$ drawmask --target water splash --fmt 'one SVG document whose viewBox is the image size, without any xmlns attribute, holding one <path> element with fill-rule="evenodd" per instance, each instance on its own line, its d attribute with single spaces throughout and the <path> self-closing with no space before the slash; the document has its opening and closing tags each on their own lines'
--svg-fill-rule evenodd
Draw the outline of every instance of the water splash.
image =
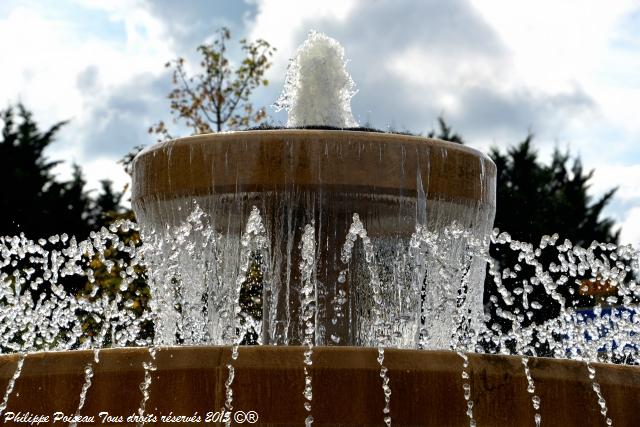
<svg viewBox="0 0 640 427">
<path fill-rule="evenodd" d="M 298 49 L 289 64 L 286 75 L 284 91 L 275 104 L 277 110 L 285 109 L 289 112 L 287 126 L 292 127 L 317 126 L 330 126 L 342 128 L 358 126 L 351 112 L 350 102 L 355 92 L 355 84 L 346 69 L 346 64 L 343 47 L 336 40 L 316 31 L 311 31 L 306 40 Z"/>
<path fill-rule="evenodd" d="M 380 367 L 380 374 L 382 385 L 383 396 L 385 403 L 383 410 L 383 420 L 385 424 L 389 427 L 391 426 L 392 420 L 390 413 L 391 392 L 390 381 L 388 375 L 388 370 L 384 363 L 384 359 L 385 355 L 383 347 L 379 347 L 377 361 Z"/>
<path fill-rule="evenodd" d="M 339 270 L 337 282 L 346 281 L 346 276 L 363 275 L 366 288 L 350 282 L 345 293 L 336 295 L 346 310 L 356 297 L 364 307 L 357 320 L 358 345 L 377 347 L 461 349 L 467 351 L 534 356 L 549 356 L 599 362 L 638 363 L 639 316 L 637 312 L 640 290 L 635 278 L 638 270 L 638 253 L 633 247 L 593 243 L 586 249 L 547 235 L 538 246 L 513 240 L 507 233 L 494 232 L 491 244 L 512 255 L 517 264 L 501 266 L 488 255 L 488 244 L 455 223 L 438 233 L 419 226 L 409 241 L 391 243 L 370 237 L 356 213 L 339 253 L 345 268 Z M 5 353 L 111 347 L 189 344 L 237 344 L 253 324 L 238 306 L 238 296 L 256 252 L 263 254 L 264 283 L 270 281 L 269 268 L 277 262 L 269 251 L 263 220 L 256 208 L 248 218 L 245 236 L 234 247 L 233 238 L 220 233 L 200 215 L 193 216 L 188 224 L 144 235 L 144 242 L 121 237 L 123 233 L 138 229 L 136 224 L 124 221 L 95 233 L 85 241 L 59 236 L 36 242 L 21 236 L 0 238 L 0 349 Z M 469 302 L 470 271 L 477 262 L 488 264 L 490 280 L 495 281 L 496 293 L 490 297 L 483 314 Z M 110 272 L 116 283 L 113 293 L 96 284 L 97 278 Z M 143 290 L 131 290 L 141 280 L 150 287 L 153 298 L 143 302 Z M 592 286 L 606 286 L 607 294 L 602 297 L 587 293 Z M 333 299 L 313 301 L 314 311 L 332 303 Z M 64 286 L 73 279 L 86 284 L 84 290 Z M 422 304 L 410 305 L 426 288 L 427 294 Z M 321 333 L 323 324 L 314 324 L 314 334 Z M 308 266 L 317 252 L 309 252 Z"/>
<path fill-rule="evenodd" d="M 237 360 L 239 353 L 239 346 L 237 345 L 233 345 L 231 353 L 231 361 L 227 365 L 227 369 L 228 373 L 227 378 L 225 382 L 225 407 L 227 411 L 231 412 L 233 409 L 233 390 L 232 385 L 234 381 L 235 377 L 235 369 L 233 363 Z M 228 426 L 231 425 L 231 420 L 229 420 L 224 424 Z"/>
<path fill-rule="evenodd" d="M 596 370 L 589 361 L 586 364 L 588 372 L 589 378 L 591 381 L 592 388 L 597 398 L 597 401 L 600 408 L 600 412 L 607 426 L 612 426 L 613 422 L 611 418 L 607 416 L 608 409 L 606 401 L 601 390 L 600 385 L 597 381 L 596 376 Z"/>
<path fill-rule="evenodd" d="M 337 253 L 341 263 L 336 270 L 337 298 L 318 298 L 318 293 L 330 294 L 328 285 L 314 279 L 322 235 L 311 222 L 304 230 L 301 246 L 285 256 L 301 260 L 302 286 L 300 308 L 302 336 L 306 343 L 305 368 L 312 359 L 312 349 L 331 320 L 317 315 L 336 303 L 347 312 L 358 302 L 354 328 L 358 345 L 380 348 L 437 348 L 457 351 L 521 355 L 536 422 L 540 423 L 540 403 L 528 365 L 529 357 L 547 356 L 585 361 L 603 419 L 612 425 L 604 396 L 595 377 L 594 362 L 638 364 L 640 347 L 639 287 L 636 281 L 640 256 L 635 248 L 595 242 L 583 248 L 555 235 L 543 237 L 538 245 L 513 240 L 507 233 L 495 231 L 489 241 L 480 239 L 467 229 L 455 223 L 437 232 L 419 224 L 410 239 L 386 240 L 370 236 L 356 213 Z M 257 208 L 252 209 L 241 237 L 223 230 L 196 206 L 186 222 L 143 234 L 142 239 L 131 237 L 139 228 L 131 221 L 120 221 L 80 242 L 64 234 L 34 241 L 22 236 L 0 238 L 0 351 L 19 354 L 16 369 L 5 390 L 0 411 L 5 411 L 28 352 L 50 350 L 94 349 L 94 370 L 99 360 L 98 350 L 104 347 L 149 346 L 152 361 L 144 366 L 141 408 L 143 413 L 154 365 L 153 346 L 189 344 L 233 344 L 227 389 L 228 407 L 232 406 L 233 361 L 237 359 L 240 340 L 250 331 L 260 331 L 259 336 L 271 336 L 269 317 L 258 324 L 239 308 L 240 291 L 259 253 L 261 278 L 266 289 L 274 293 L 282 291 L 270 272 L 281 261 L 271 252 L 264 219 Z M 472 290 L 476 266 L 486 267 L 496 290 L 482 312 Z M 489 255 L 489 243 L 514 259 L 513 264 L 501 265 Z M 91 376 L 87 371 L 80 395 L 79 410 L 91 386 Z M 107 274 L 115 282 L 111 290 L 99 285 Z M 383 386 L 388 384 L 384 363 L 380 363 Z M 149 288 L 152 298 L 146 299 L 143 284 Z M 469 398 L 470 424 L 474 419 Z M 274 300 L 265 298 L 263 305 Z"/>
<path fill-rule="evenodd" d="M 312 382 L 312 377 L 309 370 L 312 364 L 312 360 L 313 348 L 315 340 L 317 291 L 314 275 L 316 254 L 316 244 L 314 223 L 305 226 L 300 245 L 301 253 L 301 260 L 299 266 L 302 284 L 301 293 L 301 324 L 304 330 L 304 338 L 303 345 L 306 346 L 304 353 L 304 386 L 303 395 L 305 400 L 304 405 L 305 410 L 308 414 L 305 420 L 305 425 L 309 426 L 313 424 L 313 418 L 311 414 L 313 393 Z"/>
<path fill-rule="evenodd" d="M 250 214 L 240 242 L 240 269 L 235 281 L 236 285 L 230 300 L 234 315 L 233 317 L 235 325 L 231 326 L 232 332 L 228 334 L 232 339 L 231 361 L 227 364 L 228 376 L 225 382 L 225 391 L 226 397 L 225 406 L 230 412 L 233 408 L 233 382 L 235 378 L 235 369 L 233 364 L 238 358 L 240 345 L 250 333 L 256 333 L 256 343 L 261 344 L 261 327 L 248 311 L 243 311 L 240 302 L 243 285 L 247 282 L 249 273 L 260 258 L 267 245 L 264 227 L 259 209 L 254 206 Z M 199 216 L 196 220 L 196 224 L 201 224 Z M 231 425 L 229 420 L 226 425 Z"/>
<path fill-rule="evenodd" d="M 527 391 L 531 396 L 532 406 L 535 412 L 534 416 L 534 420 L 536 427 L 540 427 L 541 420 L 540 407 L 541 401 L 539 396 L 535 394 L 535 383 L 531 374 L 529 366 L 529 357 L 522 357 L 521 362 L 523 366 L 527 383 Z"/>
<path fill-rule="evenodd" d="M 94 374 L 93 365 L 92 363 L 86 363 L 84 370 L 84 380 L 80 394 L 79 402 L 74 415 L 74 419 L 80 419 L 82 409 L 84 406 L 88 392 L 92 384 L 92 379 Z M 77 422 L 74 421 L 69 424 L 70 427 L 77 427 Z"/>
<path fill-rule="evenodd" d="M 25 359 L 26 355 L 22 353 L 19 356 L 16 367 L 13 374 L 8 383 L 1 403 L 0 404 L 0 415 L 4 412 L 8 405 L 8 401 L 17 381 L 21 374 Z"/>
<path fill-rule="evenodd" d="M 469 368 L 469 359 L 466 353 L 459 351 L 457 353 L 463 360 L 462 371 L 461 376 L 463 380 L 463 394 L 467 407 L 466 414 L 469 419 L 469 423 L 470 427 L 476 427 L 476 422 L 473 413 L 473 409 L 474 403 L 472 398 L 471 400 L 471 388 Z"/>
<path fill-rule="evenodd" d="M 139 387 L 142 394 L 142 398 L 138 410 L 138 420 L 137 425 L 140 427 L 144 426 L 146 404 L 150 396 L 150 389 L 152 381 L 152 374 L 157 368 L 155 363 L 157 350 L 154 346 L 148 348 L 150 358 L 150 362 L 143 362 L 142 365 L 144 372 L 144 378 Z"/>
<path fill-rule="evenodd" d="M 385 314 L 383 309 L 385 305 L 382 293 L 382 286 L 379 278 L 374 247 L 358 214 L 356 212 L 352 218 L 352 222 L 341 251 L 341 259 L 344 264 L 349 264 L 352 259 L 355 244 L 359 238 L 362 242 L 365 255 L 364 259 L 370 274 L 369 289 L 372 295 L 373 303 L 371 310 L 372 316 L 371 324 L 373 332 L 378 348 L 378 354 L 377 361 L 380 366 L 381 385 L 385 404 L 383 410 L 383 420 L 386 425 L 390 427 L 392 420 L 390 413 L 391 390 L 387 367 L 384 364 L 384 346 L 389 344 L 391 337 L 388 331 L 393 328 L 384 319 Z"/>
</svg>

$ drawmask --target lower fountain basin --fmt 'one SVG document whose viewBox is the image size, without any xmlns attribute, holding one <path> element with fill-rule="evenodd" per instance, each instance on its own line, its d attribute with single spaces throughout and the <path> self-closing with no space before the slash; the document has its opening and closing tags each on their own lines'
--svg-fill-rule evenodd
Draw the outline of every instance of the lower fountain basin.
<svg viewBox="0 0 640 427">
<path fill-rule="evenodd" d="M 468 425 L 462 378 L 462 358 L 455 353 L 443 351 L 387 350 L 384 355 L 392 390 L 391 413 L 395 425 L 448 426 Z M 314 424 L 381 425 L 384 403 L 376 348 L 319 347 L 314 349 L 312 367 Z M 158 349 L 145 414 L 157 416 L 157 424 L 162 424 L 160 415 L 189 416 L 198 415 L 203 418 L 224 408 L 225 390 L 231 351 L 230 347 L 167 347 Z M 301 425 L 307 415 L 303 406 L 304 398 L 303 347 L 241 347 L 238 359 L 234 362 L 233 411 L 255 412 L 261 425 Z M 93 351 L 29 354 L 2 417 L 19 412 L 52 416 L 56 411 L 71 415 L 75 413 L 84 379 L 84 367 L 93 361 Z M 520 357 L 470 354 L 469 379 L 474 418 L 479 426 L 518 426 L 533 425 L 534 414 Z M 529 365 L 541 403 L 542 426 L 571 426 L 602 425 L 603 421 L 585 364 L 575 361 L 540 358 L 530 358 Z M 139 386 L 144 380 L 143 362 L 151 361 L 147 348 L 102 349 L 81 415 L 96 417 L 96 424 L 100 424 L 100 411 L 124 418 L 121 424 L 135 425 L 126 418 L 137 413 L 142 397 Z M 593 364 L 614 425 L 627 426 L 640 425 L 640 368 L 620 365 Z M 0 356 L 0 386 L 4 387 L 13 374 L 19 355 Z"/>
</svg>

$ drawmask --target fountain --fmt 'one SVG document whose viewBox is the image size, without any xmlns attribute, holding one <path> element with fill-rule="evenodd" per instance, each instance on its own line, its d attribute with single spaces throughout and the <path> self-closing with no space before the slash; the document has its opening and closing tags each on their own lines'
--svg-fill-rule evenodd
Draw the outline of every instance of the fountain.
<svg viewBox="0 0 640 427">
<path fill-rule="evenodd" d="M 640 374 L 636 367 L 602 361 L 638 364 L 637 272 L 639 255 L 633 248 L 595 243 L 585 249 L 546 235 L 538 246 L 512 240 L 508 234 L 494 231 L 496 167 L 487 156 L 468 147 L 428 138 L 359 129 L 349 107 L 355 85 L 346 71 L 343 50 L 336 41 L 313 31 L 289 66 L 285 90 L 277 105 L 289 111 L 289 129 L 255 130 L 194 136 L 157 144 L 139 154 L 133 165 L 133 205 L 139 224 L 122 220 L 80 242 L 65 235 L 32 241 L 23 236 L 0 238 L 0 347 L 6 355 L 0 356 L 0 377 L 6 386 L 0 414 L 6 423 L 90 425 L 94 424 L 253 423 L 281 425 L 580 425 L 640 425 L 637 409 Z M 615 291 L 589 317 L 567 303 L 563 287 L 580 279 L 588 291 L 590 284 L 605 284 Z M 534 289 L 542 289 L 561 314 L 543 322 L 531 321 L 541 306 Z M 489 301 L 501 322 L 486 318 L 482 292 L 487 271 L 499 290 Z M 489 242 L 518 255 L 516 266 L 498 266 L 488 255 Z M 109 295 L 95 284 L 99 268 L 119 273 L 117 291 Z M 148 283 L 152 297 L 147 311 L 136 312 L 139 280 Z M 70 278 L 82 278 L 87 291 L 80 299 L 59 284 Z M 140 230 L 142 243 L 129 236 Z"/>
</svg>

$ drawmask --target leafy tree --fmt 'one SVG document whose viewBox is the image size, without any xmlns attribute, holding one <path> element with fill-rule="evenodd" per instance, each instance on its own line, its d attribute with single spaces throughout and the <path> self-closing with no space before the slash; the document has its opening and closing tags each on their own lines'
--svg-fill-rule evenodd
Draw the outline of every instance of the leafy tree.
<svg viewBox="0 0 640 427">
<path fill-rule="evenodd" d="M 200 72 L 193 76 L 189 76 L 185 68 L 185 59 L 179 58 L 166 64 L 166 68 L 173 68 L 172 81 L 174 88 L 169 94 L 170 108 L 175 122 L 181 121 L 188 126 L 195 135 L 228 129 L 248 128 L 252 125 L 259 125 L 266 117 L 265 108 L 255 110 L 249 99 L 254 90 L 261 86 L 269 85 L 264 75 L 271 65 L 270 58 L 275 50 L 269 43 L 261 39 L 252 42 L 242 39 L 238 42 L 245 56 L 237 66 L 233 67 L 228 57 L 227 43 L 231 38 L 231 32 L 225 27 L 217 32 L 217 37 L 212 43 L 200 45 L 197 49 L 201 56 Z M 239 304 L 244 323 L 259 322 L 262 318 L 262 285 L 261 261 L 253 259 L 248 275 L 242 285 Z M 173 139 L 165 123 L 161 121 L 147 129 L 150 133 L 159 135 L 161 140 Z M 129 175 L 134 157 L 143 147 L 136 147 L 120 161 Z M 252 326 L 243 338 L 242 344 L 256 344 L 259 336 Z"/>
<path fill-rule="evenodd" d="M 275 50 L 270 44 L 261 39 L 251 42 L 244 39 L 240 39 L 240 47 L 245 56 L 235 69 L 228 58 L 227 43 L 231 38 L 231 32 L 226 28 L 221 28 L 217 33 L 217 37 L 211 44 L 204 44 L 196 48 L 202 57 L 200 64 L 201 71 L 194 76 L 189 76 L 185 68 L 185 60 L 181 58 L 168 62 L 165 67 L 173 67 L 172 81 L 174 88 L 169 94 L 171 113 L 175 116 L 175 120 L 184 122 L 196 134 L 248 127 L 253 123 L 258 124 L 267 116 L 264 108 L 255 110 L 249 100 L 251 93 L 258 87 L 268 85 L 268 80 L 264 78 L 265 71 L 271 66 L 270 58 Z M 157 134 L 166 139 L 172 139 L 164 122 L 161 121 L 149 128 L 149 132 Z"/>
</svg>

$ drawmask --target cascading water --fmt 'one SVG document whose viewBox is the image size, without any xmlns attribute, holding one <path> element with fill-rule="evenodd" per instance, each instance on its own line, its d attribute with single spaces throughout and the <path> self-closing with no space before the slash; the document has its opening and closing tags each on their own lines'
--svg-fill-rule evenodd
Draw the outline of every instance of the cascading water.
<svg viewBox="0 0 640 427">
<path fill-rule="evenodd" d="M 165 345 L 180 345 L 184 341 L 181 325 L 190 324 L 190 343 L 200 345 L 223 342 L 235 344 L 239 338 L 231 330 L 243 330 L 242 314 L 230 309 L 229 315 L 216 322 L 216 330 L 202 320 L 201 310 L 181 310 L 180 302 L 158 309 L 155 338 L 145 335 L 145 320 L 153 318 L 150 309 L 139 316 L 131 312 L 136 293 L 127 298 L 121 290 L 110 296 L 90 295 L 82 299 L 60 287 L 60 279 L 82 278 L 90 284 L 96 272 L 85 266 L 99 258 L 107 262 L 106 251 L 116 249 L 111 255 L 124 283 L 134 281 L 137 268 L 154 269 L 154 259 L 170 260 L 192 249 L 193 241 L 187 238 L 196 230 L 203 247 L 209 248 L 208 242 L 224 240 L 197 214 L 185 225 L 156 236 L 152 244 L 132 243 L 126 246 L 118 236 L 121 231 L 136 229 L 137 225 L 125 221 L 96 233 L 86 241 L 67 240 L 65 245 L 31 241 L 24 237 L 0 238 L 3 286 L 2 349 L 23 354 L 5 391 L 2 408 L 10 407 L 13 384 L 19 380 L 24 360 L 32 351 L 125 346 L 153 345 L 154 339 Z M 607 413 L 606 398 L 599 389 L 593 362 L 612 361 L 638 364 L 638 310 L 631 303 L 637 296 L 638 287 L 633 277 L 637 271 L 639 255 L 632 247 L 593 243 L 589 248 L 574 247 L 568 241 L 556 246 L 557 236 L 546 237 L 539 247 L 511 240 L 507 234 L 494 232 L 490 239 L 494 245 L 514 252 L 524 265 L 520 268 L 489 268 L 490 275 L 498 284 L 499 293 L 490 299 L 499 316 L 512 322 L 508 327 L 497 327 L 487 319 L 475 328 L 456 327 L 441 348 L 460 349 L 466 367 L 461 371 L 464 379 L 468 364 L 464 351 L 522 355 L 533 406 L 540 406 L 540 400 L 535 394 L 535 384 L 527 366 L 528 357 L 549 356 L 585 361 L 604 417 Z M 387 250 L 366 239 L 366 232 L 356 215 L 341 252 L 344 261 L 354 268 L 353 253 L 357 237 L 363 240 L 364 256 L 359 259 L 370 272 L 380 295 L 371 294 L 377 308 L 361 321 L 373 332 L 365 338 L 373 345 L 412 349 L 424 347 L 422 318 L 432 316 L 430 312 L 420 312 L 421 305 L 410 306 L 417 312 L 403 311 L 388 287 L 397 285 L 398 277 L 378 275 L 386 266 L 372 262 Z M 441 297 L 456 299 L 464 283 L 459 276 L 478 258 L 493 263 L 487 254 L 487 241 L 479 241 L 454 224 L 439 235 L 418 228 L 404 250 L 407 254 L 404 269 L 419 276 L 425 259 L 431 259 L 438 268 L 432 272 L 448 295 Z M 303 284 L 301 317 L 309 350 L 301 369 L 311 365 L 311 351 L 319 325 L 314 320 L 321 306 L 316 304 L 313 277 L 314 253 L 313 224 L 307 224 L 299 250 Z M 586 280 L 608 280 L 617 290 L 608 300 L 626 302 L 626 306 L 597 309 L 591 317 L 566 304 L 563 294 L 570 289 L 569 276 L 582 283 Z M 558 316 L 540 323 L 530 322 L 533 313 L 545 308 L 529 299 L 536 289 L 551 297 L 560 310 Z M 230 293 L 238 294 L 237 285 L 218 284 L 210 298 L 217 301 Z M 148 274 L 151 289 L 158 293 L 168 283 L 177 283 L 179 276 L 165 276 L 159 281 Z M 87 365 L 78 408 L 91 390 L 91 365 Z M 100 332 L 92 337 L 81 332 L 91 317 L 101 326 Z M 428 274 L 415 281 L 409 274 L 407 286 L 414 286 L 413 295 L 420 295 L 422 283 L 429 279 Z M 247 230 L 260 235 L 257 208 L 248 221 Z M 451 253 L 456 251 L 462 241 L 469 256 L 451 263 Z M 218 253 L 219 258 L 211 266 L 224 265 L 229 254 Z M 304 395 L 311 403 L 311 381 L 309 376 Z M 458 325 L 468 325 L 473 320 L 464 316 L 455 320 Z M 386 373 L 380 356 L 382 384 L 387 387 Z M 546 265 L 541 262 L 542 258 L 552 259 L 547 252 L 555 252 L 555 260 Z M 151 381 L 146 372 L 154 370 L 150 363 L 145 369 L 145 386 Z M 202 270 L 201 277 L 215 276 L 215 272 Z M 469 416 L 473 423 L 472 402 L 469 398 Z M 465 384 L 465 399 L 469 394 L 470 384 Z M 244 256 L 245 263 L 250 264 L 253 258 Z M 143 393 L 140 416 L 144 409 L 144 389 Z M 411 341 L 406 330 L 414 331 Z M 245 274 L 248 268 L 241 268 L 238 273 Z M 512 308 L 507 312 L 501 305 Z M 229 386 L 234 380 L 231 372 Z"/>
<path fill-rule="evenodd" d="M 377 388 L 366 391 L 380 396 L 379 421 L 389 425 L 403 414 L 391 413 L 397 398 L 391 349 L 455 351 L 461 383 L 456 392 L 464 399 L 466 419 L 471 426 L 478 424 L 472 353 L 517 355 L 535 425 L 551 421 L 541 415 L 547 403 L 540 392 L 545 380 L 538 381 L 530 365 L 539 356 L 576 360 L 585 365 L 584 371 L 603 422 L 612 426 L 611 404 L 596 378 L 596 362 L 639 364 L 640 332 L 638 271 L 640 255 L 635 248 L 595 242 L 583 248 L 552 234 L 536 244 L 513 240 L 506 232 L 491 231 L 494 211 L 490 173 L 495 167 L 489 159 L 471 150 L 417 138 L 344 131 L 283 131 L 275 136 L 267 131 L 216 135 L 216 139 L 200 145 L 197 137 L 147 150 L 136 160 L 133 204 L 140 224 L 121 220 L 81 241 L 62 235 L 34 241 L 24 236 L 0 237 L 0 351 L 19 354 L 0 405 L 0 414 L 10 409 L 27 360 L 44 351 L 93 349 L 93 359 L 83 364 L 82 379 L 68 424 L 82 423 L 82 411 L 99 381 L 96 377 L 101 368 L 100 349 L 110 347 L 148 347 L 147 355 L 139 363 L 137 424 L 151 423 L 151 392 L 165 349 L 175 346 L 229 346 L 231 352 L 221 361 L 225 410 L 233 412 L 243 379 L 236 367 L 244 358 L 245 344 L 303 346 L 299 364 L 304 415 L 298 423 L 313 424 L 318 404 L 317 346 L 355 346 L 376 348 Z M 355 126 L 349 103 L 355 87 L 344 66 L 344 53 L 338 42 L 313 32 L 288 68 L 287 89 L 277 104 L 289 110 L 291 125 Z M 575 295 L 586 294 L 594 284 L 607 286 L 607 298 L 583 297 L 596 309 L 586 310 Z M 489 255 L 489 245 L 511 255 L 514 265 L 501 265 Z M 490 279 L 498 290 L 483 303 L 483 283 Z"/>
</svg>

